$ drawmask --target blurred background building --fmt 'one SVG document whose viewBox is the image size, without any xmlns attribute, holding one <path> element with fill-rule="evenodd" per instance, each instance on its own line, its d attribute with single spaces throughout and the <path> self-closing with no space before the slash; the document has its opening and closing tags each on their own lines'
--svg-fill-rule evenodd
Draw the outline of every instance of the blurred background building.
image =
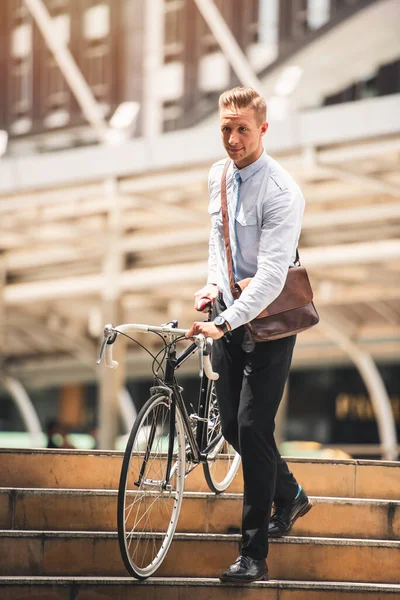
<svg viewBox="0 0 400 600">
<path fill-rule="evenodd" d="M 255 86 L 268 100 L 270 128 L 265 139 L 265 149 L 293 174 L 303 189 L 307 204 L 300 246 L 301 259 L 310 273 L 322 322 L 315 328 L 299 336 L 278 432 L 280 440 L 310 441 L 360 457 L 396 458 L 400 423 L 400 67 L 400 0 L 2 0 L 0 7 L 0 248 L 0 446 L 42 445 L 47 422 L 58 419 L 73 445 L 114 447 L 116 437 L 128 432 L 136 411 L 148 396 L 150 361 L 137 345 L 118 343 L 122 368 L 113 373 L 95 365 L 104 323 L 141 322 L 159 324 L 175 318 L 183 328 L 199 317 L 193 309 L 193 292 L 206 282 L 209 231 L 207 177 L 209 166 L 225 155 L 219 137 L 217 102 L 221 91 L 239 84 Z M 182 376 L 196 402 L 197 365 L 195 359 Z M 285 446 L 292 455 L 302 447 Z"/>
</svg>

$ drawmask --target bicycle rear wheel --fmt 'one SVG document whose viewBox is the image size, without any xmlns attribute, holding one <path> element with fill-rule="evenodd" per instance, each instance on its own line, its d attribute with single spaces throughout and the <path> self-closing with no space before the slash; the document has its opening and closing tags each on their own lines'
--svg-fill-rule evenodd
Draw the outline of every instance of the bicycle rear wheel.
<svg viewBox="0 0 400 600">
<path fill-rule="evenodd" d="M 169 397 L 161 393 L 151 397 L 140 411 L 132 429 L 126 448 L 121 472 L 118 495 L 118 537 L 121 554 L 127 570 L 138 579 L 144 579 L 154 574 L 164 559 L 171 544 L 179 516 L 183 495 L 185 472 L 185 438 L 183 425 L 179 411 L 173 409 Z M 168 451 L 172 452 L 169 482 L 166 482 Z"/>
<path fill-rule="evenodd" d="M 214 450 L 210 452 L 206 463 L 203 463 L 203 467 L 205 478 L 210 489 L 217 494 L 222 492 L 227 489 L 232 482 L 239 468 L 241 457 L 228 442 L 223 438 L 218 404 L 215 389 L 214 382 L 210 382 L 208 392 L 208 408 L 207 445 L 217 438 L 219 438 Z"/>
</svg>

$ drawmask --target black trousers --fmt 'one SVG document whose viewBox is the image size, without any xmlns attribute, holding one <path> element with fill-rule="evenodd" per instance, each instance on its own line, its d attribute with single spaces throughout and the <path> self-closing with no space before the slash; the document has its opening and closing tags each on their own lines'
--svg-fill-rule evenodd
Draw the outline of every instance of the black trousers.
<svg viewBox="0 0 400 600">
<path fill-rule="evenodd" d="M 279 453 L 274 438 L 275 418 L 283 393 L 285 384 L 290 368 L 296 336 L 292 336 L 271 342 L 253 343 L 248 336 L 244 325 L 214 342 L 212 357 L 213 368 L 221 375 L 215 383 L 224 438 L 241 454 L 244 483 L 241 554 L 260 560 L 268 555 L 268 526 L 273 501 L 282 504 L 293 500 L 298 490 L 297 482 Z M 214 304 L 213 317 L 226 308 L 221 300 L 216 300 Z"/>
</svg>

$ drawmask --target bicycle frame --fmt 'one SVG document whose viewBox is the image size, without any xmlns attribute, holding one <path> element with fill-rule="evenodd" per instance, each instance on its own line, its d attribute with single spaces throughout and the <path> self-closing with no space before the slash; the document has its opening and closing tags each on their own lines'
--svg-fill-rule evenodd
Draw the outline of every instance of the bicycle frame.
<svg viewBox="0 0 400 600">
<path fill-rule="evenodd" d="M 208 414 L 208 404 L 210 397 L 207 393 L 211 382 L 203 371 L 201 379 L 200 392 L 198 402 L 198 414 L 196 418 L 197 422 L 196 437 L 194 435 L 188 413 L 181 393 L 182 389 L 179 385 L 175 376 L 175 372 L 183 363 L 186 360 L 200 348 L 194 342 L 177 357 L 175 344 L 172 344 L 168 349 L 166 360 L 165 378 L 165 385 L 151 387 L 151 392 L 157 392 L 166 391 L 171 399 L 173 416 L 177 406 L 181 414 L 185 432 L 191 450 L 193 463 L 197 465 L 201 462 L 206 462 L 209 454 L 217 445 L 222 438 L 222 433 L 218 434 L 207 447 L 204 447 L 208 423 L 208 419 L 204 415 Z M 172 443 L 169 444 L 165 482 L 166 487 L 169 482 L 171 474 L 172 452 Z M 171 423 L 170 440 L 174 440 L 175 419 L 171 417 Z"/>
</svg>

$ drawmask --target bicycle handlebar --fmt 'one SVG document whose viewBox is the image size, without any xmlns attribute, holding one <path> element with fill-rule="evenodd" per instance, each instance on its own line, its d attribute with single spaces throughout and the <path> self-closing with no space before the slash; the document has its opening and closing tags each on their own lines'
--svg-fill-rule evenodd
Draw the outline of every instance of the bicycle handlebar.
<svg viewBox="0 0 400 600">
<path fill-rule="evenodd" d="M 141 324 L 125 324 L 115 327 L 111 324 L 104 326 L 104 335 L 99 358 L 96 364 L 100 364 L 104 355 L 106 365 L 110 368 L 116 369 L 120 364 L 112 358 L 112 347 L 117 337 L 118 333 L 125 333 L 129 331 L 134 332 L 156 332 L 179 337 L 188 333 L 189 329 L 178 329 L 166 325 L 162 326 L 153 326 Z M 203 367 L 208 379 L 216 381 L 219 377 L 219 374 L 213 371 L 210 359 L 209 352 L 213 342 L 212 338 L 207 338 L 202 334 L 192 336 L 195 343 L 199 348 L 200 364 L 200 376 L 202 376 Z"/>
</svg>

